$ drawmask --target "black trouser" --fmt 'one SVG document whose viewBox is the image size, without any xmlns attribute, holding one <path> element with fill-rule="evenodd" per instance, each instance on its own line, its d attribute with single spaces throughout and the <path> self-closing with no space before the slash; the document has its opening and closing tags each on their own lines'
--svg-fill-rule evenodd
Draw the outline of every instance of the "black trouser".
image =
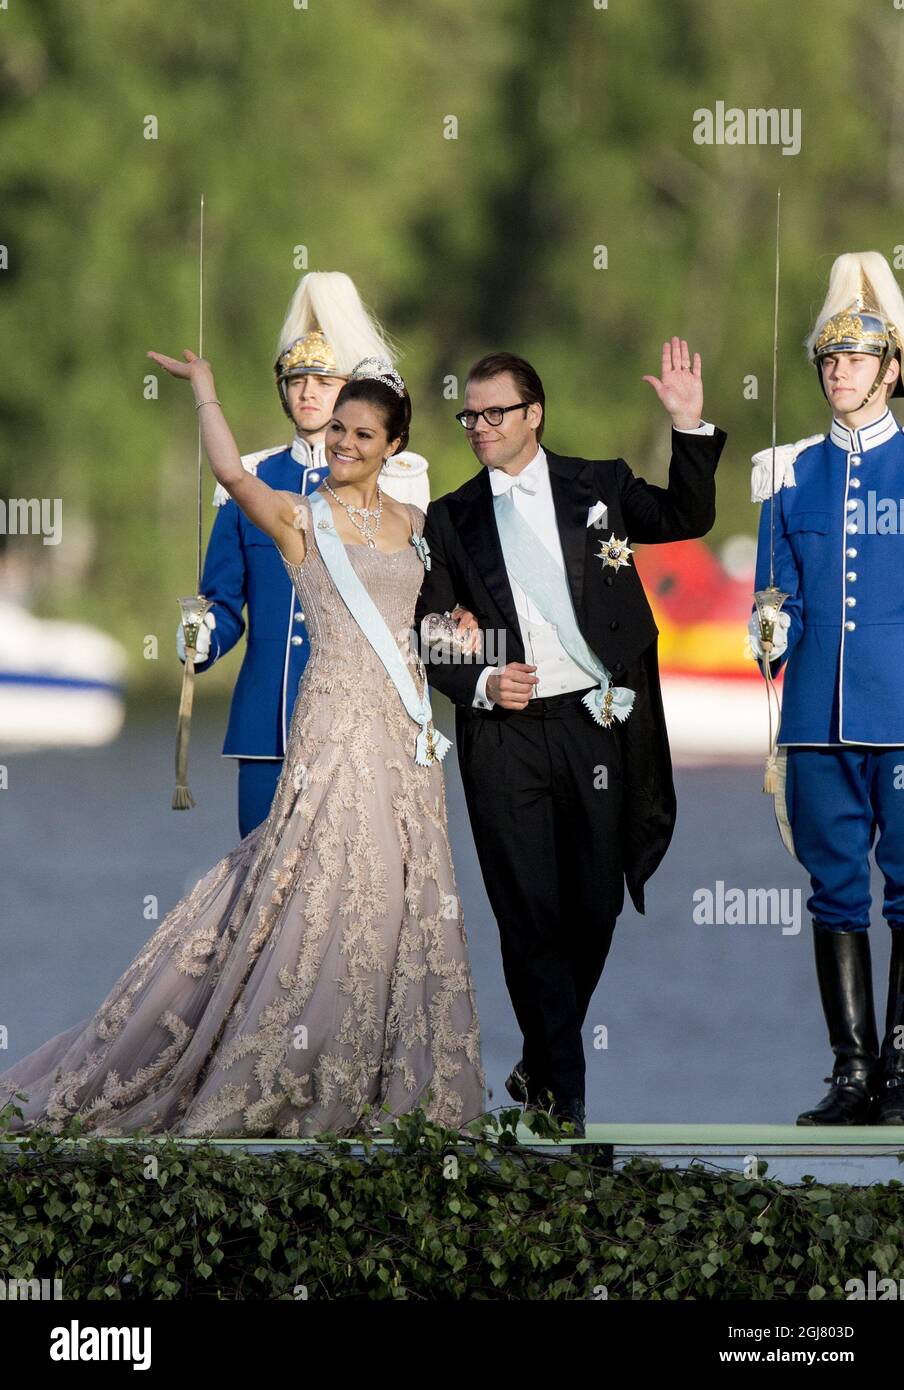
<svg viewBox="0 0 904 1390">
<path fill-rule="evenodd" d="M 466 717 L 459 725 L 459 757 L 469 814 L 485 887 L 499 927 L 504 975 L 524 1041 L 523 1058 L 533 1093 L 548 1086 L 558 1098 L 584 1098 L 585 1063 L 580 1029 L 606 960 L 616 919 L 625 899 L 619 832 L 622 767 L 618 728 L 597 726 L 577 693 L 531 700 L 524 710 Z"/>
</svg>

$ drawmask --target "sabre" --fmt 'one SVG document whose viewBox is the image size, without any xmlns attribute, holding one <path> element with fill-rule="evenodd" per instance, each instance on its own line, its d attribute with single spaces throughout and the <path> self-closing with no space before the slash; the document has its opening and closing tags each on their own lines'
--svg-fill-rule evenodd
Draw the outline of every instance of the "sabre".
<svg viewBox="0 0 904 1390">
<path fill-rule="evenodd" d="M 172 810 L 191 809 L 195 804 L 187 783 L 187 769 L 195 675 L 196 645 L 201 624 L 212 605 L 201 592 L 202 536 L 202 484 L 203 456 L 201 426 L 199 416 L 197 444 L 197 528 L 196 595 L 179 599 L 185 647 L 185 660 L 180 698 L 175 757 L 176 784 L 172 801 Z M 202 192 L 200 201 L 198 280 L 199 286 L 199 356 L 203 357 L 203 263 L 204 241 L 204 196 Z"/>
<path fill-rule="evenodd" d="M 771 659 L 776 621 L 787 594 L 778 589 L 774 581 L 774 548 L 777 417 L 780 267 L 780 241 L 781 189 L 778 187 L 776 204 L 772 398 L 772 484 L 769 501 L 770 511 L 769 585 L 754 594 L 758 623 L 760 644 L 763 654 L 769 716 L 769 743 L 765 769 L 763 791 L 772 794 L 778 790 L 780 777 L 774 740 L 778 732 L 778 722 L 773 735 L 773 699 L 775 703 L 776 722 L 780 713 L 780 703 L 771 672 Z"/>
<path fill-rule="evenodd" d="M 777 443 L 777 402 L 780 266 L 780 233 L 781 191 L 780 186 L 777 190 L 776 215 L 774 293 L 772 397 L 771 417 L 772 433 L 771 437 L 772 459 L 772 489 L 770 497 L 770 576 L 769 587 L 774 589 L 774 527 L 775 459 Z M 198 585 L 200 588 L 200 569 Z"/>
<path fill-rule="evenodd" d="M 197 530 L 196 589 L 199 596 L 201 591 L 202 555 L 202 438 L 200 416 L 198 414 L 197 448 Z M 203 192 L 200 197 L 199 248 L 199 270 L 198 274 L 199 306 L 198 355 L 203 358 L 203 286 L 204 224 L 204 197 Z M 775 440 L 773 432 L 773 450 Z"/>
</svg>

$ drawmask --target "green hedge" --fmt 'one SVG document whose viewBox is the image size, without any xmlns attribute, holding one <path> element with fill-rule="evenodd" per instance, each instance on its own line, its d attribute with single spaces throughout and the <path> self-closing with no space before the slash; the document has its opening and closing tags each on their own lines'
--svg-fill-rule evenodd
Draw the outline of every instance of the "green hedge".
<svg viewBox="0 0 904 1390">
<path fill-rule="evenodd" d="M 0 1279 L 60 1278 L 65 1299 L 412 1299 L 423 1300 L 728 1299 L 785 1300 L 845 1298 L 844 1282 L 874 1269 L 881 1277 L 904 1278 L 902 1183 L 868 1187 L 791 1185 L 696 1167 L 682 1171 L 635 1159 L 614 1173 L 580 1149 L 525 1149 L 515 1136 L 521 1110 L 505 1110 L 463 1132 L 440 1128 L 418 1110 L 384 1127 L 393 1147 L 328 1137 L 317 1150 L 256 1155 L 200 1144 L 189 1149 L 171 1138 L 112 1144 L 83 1134 L 76 1120 L 60 1136 L 38 1131 L 12 1137 L 0 1110 L 0 1138 L 21 1144 L 0 1154 Z M 542 1114 L 533 1120 L 537 1135 L 568 1137 Z"/>
</svg>

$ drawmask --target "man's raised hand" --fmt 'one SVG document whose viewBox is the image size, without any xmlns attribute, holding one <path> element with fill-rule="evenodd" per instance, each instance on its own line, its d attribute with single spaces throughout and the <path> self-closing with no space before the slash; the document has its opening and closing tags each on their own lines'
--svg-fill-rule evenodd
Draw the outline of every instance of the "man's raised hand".
<svg viewBox="0 0 904 1390">
<path fill-rule="evenodd" d="M 641 379 L 650 383 L 667 412 L 671 415 L 674 427 L 680 429 L 694 429 L 701 424 L 703 403 L 703 391 L 700 353 L 694 353 L 692 362 L 687 341 L 675 337 L 663 344 L 661 374 L 661 379 L 647 374 Z"/>
</svg>

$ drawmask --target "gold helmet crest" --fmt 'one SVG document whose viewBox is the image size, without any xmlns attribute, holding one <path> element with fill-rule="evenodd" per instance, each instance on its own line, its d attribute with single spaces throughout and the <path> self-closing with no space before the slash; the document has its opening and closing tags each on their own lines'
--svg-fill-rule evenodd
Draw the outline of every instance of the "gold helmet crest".
<svg viewBox="0 0 904 1390">
<path fill-rule="evenodd" d="M 278 351 L 274 366 L 277 385 L 285 412 L 291 419 L 286 390 L 287 382 L 295 376 L 313 374 L 347 379 L 356 365 L 364 358 L 376 356 L 387 359 L 394 365 L 396 353 L 389 339 L 374 316 L 365 308 L 354 282 L 344 272 L 309 272 L 299 281 L 288 308 L 278 341 Z"/>
<path fill-rule="evenodd" d="M 855 353 L 873 356 L 879 359 L 878 369 L 872 386 L 858 408 L 867 404 L 878 390 L 891 361 L 896 358 L 901 365 L 901 347 L 904 340 L 904 300 L 896 280 L 884 256 L 877 252 L 845 253 L 837 258 L 832 269 L 827 297 L 808 342 L 810 357 L 816 366 L 822 384 L 822 359 L 830 354 Z M 904 395 L 904 386 L 900 372 L 891 395 Z"/>
</svg>

